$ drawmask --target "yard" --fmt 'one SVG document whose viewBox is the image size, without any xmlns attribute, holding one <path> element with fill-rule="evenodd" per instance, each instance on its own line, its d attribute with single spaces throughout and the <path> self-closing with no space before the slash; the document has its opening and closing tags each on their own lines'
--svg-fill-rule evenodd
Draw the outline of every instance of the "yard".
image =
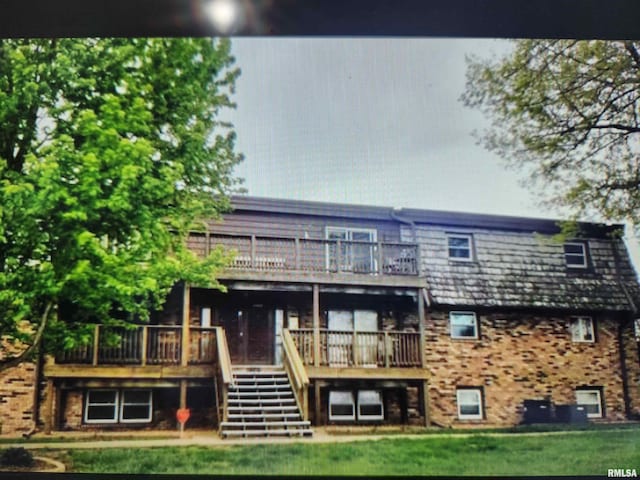
<svg viewBox="0 0 640 480">
<path fill-rule="evenodd" d="M 519 434 L 496 436 L 490 434 L 437 436 L 423 435 L 344 443 L 307 443 L 210 447 L 191 447 L 52 451 L 42 453 L 63 460 L 72 472 L 155 473 L 275 475 L 472 475 L 605 475 L 610 468 L 640 469 L 640 428 L 619 430 L 558 433 L 550 435 L 523 435 Z"/>
</svg>

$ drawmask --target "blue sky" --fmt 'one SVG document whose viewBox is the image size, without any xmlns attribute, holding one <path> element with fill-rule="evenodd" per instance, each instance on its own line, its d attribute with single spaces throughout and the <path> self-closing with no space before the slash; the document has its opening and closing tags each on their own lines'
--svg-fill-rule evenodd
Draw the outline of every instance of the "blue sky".
<svg viewBox="0 0 640 480">
<path fill-rule="evenodd" d="M 501 160 L 478 144 L 474 131 L 481 131 L 488 123 L 480 112 L 464 107 L 459 99 L 465 87 L 466 56 L 473 54 L 483 57 L 503 54 L 511 49 L 508 40 L 428 38 L 252 38 L 232 38 L 232 50 L 242 74 L 237 83 L 237 109 L 230 114 L 238 135 L 237 149 L 246 156 L 236 173 L 243 178 L 249 194 L 258 196 L 550 218 L 562 218 L 563 212 L 541 207 L 536 193 L 523 185 L 524 174 L 506 168 Z M 637 245 L 631 245 L 636 257 L 640 256 Z"/>
</svg>

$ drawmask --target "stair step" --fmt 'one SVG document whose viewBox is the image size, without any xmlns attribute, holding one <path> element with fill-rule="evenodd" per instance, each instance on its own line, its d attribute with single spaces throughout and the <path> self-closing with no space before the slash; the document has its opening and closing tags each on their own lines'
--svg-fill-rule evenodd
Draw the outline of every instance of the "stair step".
<svg viewBox="0 0 640 480">
<path fill-rule="evenodd" d="M 258 405 L 262 404 L 269 405 L 282 404 L 289 405 L 294 404 L 294 398 L 289 398 L 287 399 L 229 399 L 229 404 L 238 405 Z"/>
<path fill-rule="evenodd" d="M 287 405 L 285 406 L 255 406 L 251 407 L 247 406 L 229 406 L 228 409 L 229 412 L 233 411 L 237 412 L 238 411 L 253 411 L 258 410 L 267 412 L 267 411 L 271 412 L 278 411 L 290 411 L 288 412 L 294 411 L 298 411 L 297 405 Z"/>
<path fill-rule="evenodd" d="M 298 421 L 279 421 L 257 422 L 222 422 L 220 427 L 224 429 L 229 427 L 240 428 L 244 428 L 248 427 L 252 428 L 261 427 L 267 428 L 274 427 L 310 427 L 310 421 L 304 421 L 300 420 Z"/>
<path fill-rule="evenodd" d="M 222 436 L 272 436 L 276 435 L 293 436 L 312 436 L 312 429 L 285 430 L 287 429 L 277 430 L 259 430 L 237 430 L 223 431 L 221 432 Z"/>
<path fill-rule="evenodd" d="M 268 389 L 283 390 L 291 390 L 290 384 L 287 382 L 281 382 L 283 383 L 271 384 L 264 383 L 249 385 L 244 383 L 240 384 L 237 384 L 228 391 L 238 391 L 242 390 L 245 391 L 264 390 Z"/>
<path fill-rule="evenodd" d="M 267 419 L 284 418 L 299 419 L 301 414 L 297 413 L 270 413 L 246 414 L 229 414 L 228 417 L 230 419 Z"/>
<path fill-rule="evenodd" d="M 263 391 L 241 392 L 229 392 L 229 398 L 239 398 L 254 397 L 258 396 L 263 397 L 277 397 L 281 398 L 284 397 L 288 398 L 293 396 L 293 392 L 289 391 L 268 391 Z"/>
</svg>

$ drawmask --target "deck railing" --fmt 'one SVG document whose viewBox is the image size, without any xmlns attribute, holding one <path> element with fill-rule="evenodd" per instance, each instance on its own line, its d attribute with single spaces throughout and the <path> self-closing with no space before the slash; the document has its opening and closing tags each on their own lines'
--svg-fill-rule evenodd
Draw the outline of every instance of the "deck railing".
<svg viewBox="0 0 640 480">
<path fill-rule="evenodd" d="M 323 272 L 392 275 L 418 275 L 418 248 L 416 244 L 403 243 L 353 241 L 330 239 L 314 239 L 283 237 L 272 237 L 251 235 L 213 234 L 194 234 L 190 236 L 189 242 L 190 248 L 201 255 L 206 255 L 215 245 L 222 245 L 236 252 L 236 256 L 229 268 L 239 270 L 314 272 Z"/>
<path fill-rule="evenodd" d="M 90 342 L 85 345 L 59 353 L 56 357 L 56 362 L 68 364 L 110 365 L 180 365 L 182 353 L 182 326 L 171 326 L 149 325 L 131 328 L 96 325 Z M 217 357 L 216 342 L 216 328 L 190 327 L 189 336 L 189 351 L 188 364 L 212 363 Z"/>
<path fill-rule="evenodd" d="M 319 329 L 320 349 L 320 366 L 350 367 L 380 367 L 389 368 L 393 367 L 410 368 L 421 366 L 420 343 L 420 334 L 415 332 L 386 331 L 366 332 L 343 331 Z M 314 365 L 314 329 L 293 329 L 289 332 L 305 365 Z"/>
</svg>

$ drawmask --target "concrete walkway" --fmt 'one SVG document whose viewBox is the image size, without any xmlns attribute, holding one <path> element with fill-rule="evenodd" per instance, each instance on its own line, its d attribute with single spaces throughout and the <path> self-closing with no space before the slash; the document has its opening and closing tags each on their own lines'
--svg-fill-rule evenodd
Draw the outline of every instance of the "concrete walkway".
<svg viewBox="0 0 640 480">
<path fill-rule="evenodd" d="M 62 433 L 49 436 L 39 434 L 24 442 L 8 443 L 0 443 L 0 448 L 21 447 L 28 449 L 43 449 L 58 450 L 120 448 L 184 447 L 188 446 L 221 447 L 235 445 L 276 444 L 305 443 L 339 443 L 378 440 L 386 438 L 397 438 L 423 440 L 427 440 L 431 438 L 466 438 L 477 435 L 493 437 L 516 436 L 528 436 L 577 435 L 597 431 L 626 431 L 612 426 L 612 429 L 573 431 L 529 432 L 515 433 L 486 433 L 470 431 L 462 433 L 431 433 L 427 434 L 407 433 L 332 433 L 323 428 L 314 428 L 314 433 L 312 437 L 270 437 L 221 439 L 216 432 L 208 431 L 197 431 L 186 433 L 184 438 L 179 438 L 178 434 L 172 439 L 169 432 L 122 432 L 120 436 L 129 437 L 120 439 L 111 437 L 107 440 L 101 440 L 93 433 L 82 434 L 78 432 Z M 56 441 L 39 441 L 45 439 L 56 439 Z M 129 438 L 133 436 L 140 436 L 141 438 Z M 160 438 L 148 438 L 156 435 Z M 63 439 L 68 436 L 68 440 Z"/>
</svg>

